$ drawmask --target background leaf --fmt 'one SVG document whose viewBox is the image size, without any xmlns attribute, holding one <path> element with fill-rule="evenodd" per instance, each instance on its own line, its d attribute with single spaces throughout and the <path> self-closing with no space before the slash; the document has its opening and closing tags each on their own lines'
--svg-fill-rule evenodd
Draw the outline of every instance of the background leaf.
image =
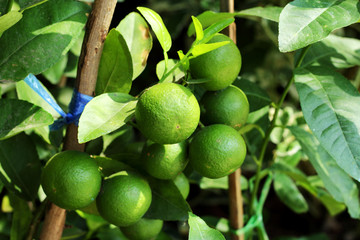
<svg viewBox="0 0 360 240">
<path fill-rule="evenodd" d="M 308 205 L 305 199 L 299 190 L 294 182 L 286 175 L 281 173 L 278 173 L 274 174 L 274 188 L 277 195 L 282 202 L 296 213 L 303 213 L 308 211 Z"/>
<path fill-rule="evenodd" d="M 32 213 L 29 207 L 29 205 L 27 201 L 18 197 L 14 194 L 9 194 L 10 202 L 11 205 L 13 209 L 13 214 L 12 223 L 11 227 L 10 240 L 22 240 L 26 238 L 32 218 Z"/>
<path fill-rule="evenodd" d="M 162 82 L 175 82 L 185 76 L 185 74 L 181 67 L 174 69 L 174 71 Z M 159 80 L 161 79 L 164 73 L 165 69 L 165 60 L 161 60 L 156 66 L 156 73 Z M 168 69 L 170 69 L 177 64 L 178 60 L 172 59 L 168 59 Z"/>
<path fill-rule="evenodd" d="M 85 13 L 90 9 L 86 4 L 80 2 L 69 0 L 51 0 L 45 3 L 27 10 L 23 11 L 23 17 L 19 22 L 4 33 L 0 39 L 0 45 L 5 46 L 0 53 L 0 79 L 17 80 L 24 79 L 29 73 L 38 74 L 47 69 L 60 60 L 61 56 L 65 54 L 81 32 L 86 21 Z"/>
<path fill-rule="evenodd" d="M 116 30 L 112 29 L 106 38 L 104 45 L 100 62 L 99 67 L 98 76 L 96 84 L 96 95 L 109 92 L 118 92 L 127 93 L 131 90 L 133 68 L 132 63 L 131 56 L 129 50 L 125 41 L 121 34 Z"/>
<path fill-rule="evenodd" d="M 189 240 L 225 240 L 225 237 L 218 231 L 209 227 L 201 218 L 190 212 L 189 213 L 189 218 L 188 222 L 190 227 L 189 234 Z"/>
<path fill-rule="evenodd" d="M 40 160 L 39 160 L 35 145 L 29 136 L 23 133 L 21 133 L 11 138 L 0 141 L 0 178 L 3 182 L 8 190 L 14 192 L 19 196 L 28 200 L 33 200 L 36 196 L 40 185 L 41 167 Z"/>
<path fill-rule="evenodd" d="M 60 60 L 51 67 L 42 73 L 45 78 L 51 83 L 54 84 L 54 85 L 59 83 L 66 67 L 68 59 L 68 55 L 64 55 Z"/>
<path fill-rule="evenodd" d="M 48 125 L 52 124 L 54 120 L 50 114 L 41 108 L 30 103 L 25 101 L 14 99 L 0 99 L 0 116 L 2 116 L 0 119 L 0 140 L 8 138 L 26 130 Z"/>
<path fill-rule="evenodd" d="M 21 9 L 26 9 L 24 8 L 32 7 L 45 2 L 49 0 L 19 0 L 18 3 L 19 1 L 19 5 Z"/>
<path fill-rule="evenodd" d="M 187 220 L 188 216 L 188 212 L 191 211 L 190 207 L 179 191 L 174 182 L 170 180 L 166 181 L 153 178 L 152 177 L 149 181 L 152 191 L 152 200 L 151 205 L 144 217 L 149 218 L 161 219 L 167 221 L 174 221 L 178 220 L 183 221 Z"/>
<path fill-rule="evenodd" d="M 111 132 L 119 128 L 125 124 L 133 115 L 135 111 L 135 107 L 137 102 L 137 99 L 127 94 L 123 93 L 107 93 L 98 96 L 93 99 L 86 105 L 82 114 L 79 121 L 79 129 L 78 138 L 80 143 L 86 142 Z"/>
<path fill-rule="evenodd" d="M 12 4 L 12 1 L 10 0 L 0 0 L 0 16 L 6 14 L 9 7 L 9 4 Z"/>
<path fill-rule="evenodd" d="M 360 18 L 360 4 L 358 0 L 336 0 L 318 1 L 296 0 L 286 5 L 280 15 L 279 26 L 279 48 L 281 52 L 287 52 L 302 48 L 318 41 L 329 35 L 329 33 L 336 29 L 350 25 L 357 22 Z"/>
<path fill-rule="evenodd" d="M 126 42 L 131 55 L 132 62 L 133 66 L 133 73 L 132 80 L 136 79 L 146 67 L 147 61 L 148 56 L 152 48 L 152 37 L 148 26 L 145 20 L 141 16 L 141 15 L 135 12 L 131 12 L 122 20 L 116 28 L 121 34 L 124 38 Z"/>
<path fill-rule="evenodd" d="M 23 14 L 17 11 L 11 11 L 0 17 L 0 37 L 6 30 L 10 28 L 18 22 L 22 18 Z"/>
<path fill-rule="evenodd" d="M 139 7 L 137 8 L 146 20 L 150 25 L 156 36 L 161 46 L 166 53 L 170 50 L 172 43 L 171 37 L 162 19 L 159 14 L 158 14 L 154 11 L 148 8 L 143 7 Z"/>
<path fill-rule="evenodd" d="M 350 215 L 354 218 L 360 218 L 360 202 L 358 197 L 359 193 L 357 185 L 353 181 L 336 163 L 336 162 L 320 144 L 312 134 L 298 127 L 291 127 L 290 129 L 300 143 L 304 151 L 307 155 L 311 163 L 315 169 L 322 181 L 325 187 L 330 193 L 337 201 L 345 203 L 348 208 Z"/>
<path fill-rule="evenodd" d="M 321 144 L 336 161 L 338 165 L 354 178 L 360 181 L 360 150 L 359 146 L 360 138 L 360 120 L 358 110 L 360 107 L 360 95 L 356 88 L 345 78 L 340 74 L 328 68 L 320 67 L 308 67 L 295 70 L 295 79 L 296 87 L 300 97 L 300 102 L 304 117 L 310 128 Z"/>
</svg>

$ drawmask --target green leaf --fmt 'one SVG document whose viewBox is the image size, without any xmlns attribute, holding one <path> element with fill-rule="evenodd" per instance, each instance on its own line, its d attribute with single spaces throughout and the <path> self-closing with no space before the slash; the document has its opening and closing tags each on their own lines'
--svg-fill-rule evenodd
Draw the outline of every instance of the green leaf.
<svg viewBox="0 0 360 240">
<path fill-rule="evenodd" d="M 0 119 L 0 140 L 8 138 L 13 136 L 23 131 L 35 128 L 52 124 L 54 120 L 50 114 L 41 108 L 30 103 L 25 101 L 14 99 L 0 99 L 0 116 L 2 116 Z"/>
<path fill-rule="evenodd" d="M 219 12 L 221 13 L 210 11 L 206 11 L 202 13 L 196 17 L 202 25 L 204 29 L 205 28 L 217 22 L 228 18 L 237 17 L 262 17 L 262 18 L 276 22 L 280 21 L 279 20 L 280 13 L 282 9 L 281 7 L 269 6 L 267 7 L 257 7 L 243 10 L 239 12 L 233 13 Z M 190 36 L 194 34 L 195 30 L 194 23 L 191 23 L 187 31 L 187 35 Z"/>
<path fill-rule="evenodd" d="M 22 18 L 23 14 L 17 11 L 10 11 L 10 12 L 0 17 L 0 37 L 6 30 L 10 28 L 18 22 Z"/>
<path fill-rule="evenodd" d="M 12 1 L 14 0 L 0 0 L 0 16 L 6 14 L 10 6 L 9 7 L 10 3 L 12 6 Z"/>
<path fill-rule="evenodd" d="M 27 8 L 34 7 L 47 1 L 49 0 L 19 0 L 19 5 L 21 9 L 22 10 Z"/>
<path fill-rule="evenodd" d="M 322 180 L 325 187 L 330 193 L 337 201 L 345 203 L 348 208 L 350 215 L 355 218 L 360 218 L 360 202 L 358 196 L 359 192 L 357 186 L 351 178 L 337 165 L 335 160 L 328 153 L 319 143 L 313 135 L 298 127 L 291 127 L 289 128 L 301 145 L 303 150 L 307 155 L 311 163 Z"/>
<path fill-rule="evenodd" d="M 266 106 L 270 105 L 271 101 L 269 96 L 266 91 L 259 87 L 259 85 L 244 78 L 240 78 L 242 79 L 236 79 L 233 84 L 234 85 L 240 88 L 246 95 L 249 102 L 250 110 L 250 112 L 256 111 Z"/>
<path fill-rule="evenodd" d="M 352 67 L 356 65 L 359 66 L 360 64 L 360 57 L 358 53 L 360 52 L 360 40 L 352 38 L 341 37 L 331 34 L 326 38 L 321 41 L 314 44 L 310 47 L 304 58 L 302 62 L 302 68 L 311 65 L 316 66 L 320 66 L 343 69 Z"/>
<path fill-rule="evenodd" d="M 193 48 L 191 52 L 194 58 L 198 56 L 206 53 L 216 49 L 229 43 L 231 42 L 227 41 L 224 41 L 222 42 L 211 43 L 205 44 L 196 44 Z"/>
<path fill-rule="evenodd" d="M 122 162 L 115 160 L 111 159 L 111 158 L 95 156 L 94 158 L 99 166 L 102 173 L 105 177 L 109 176 L 115 173 L 126 170 L 130 170 L 134 171 L 134 169 Z"/>
<path fill-rule="evenodd" d="M 171 37 L 160 15 L 158 14 L 154 11 L 148 8 L 142 7 L 136 7 L 150 25 L 156 36 L 162 48 L 166 53 L 170 50 L 172 43 Z"/>
<path fill-rule="evenodd" d="M 204 44 L 208 42 L 213 36 L 227 27 L 232 23 L 234 22 L 234 18 L 225 18 L 227 19 L 220 20 L 220 21 L 213 24 L 204 30 L 204 37 L 196 44 Z"/>
<path fill-rule="evenodd" d="M 345 78 L 340 74 L 332 69 L 321 67 L 308 67 L 295 70 L 295 81 L 297 90 L 299 94 L 301 106 L 303 111 L 304 117 L 310 128 L 321 144 L 335 160 L 337 164 L 351 176 L 360 182 L 360 150 L 359 146 L 360 138 L 360 123 L 358 109 L 360 109 L 360 95 L 356 88 Z"/>
<path fill-rule="evenodd" d="M 192 19 L 195 29 L 196 35 L 196 40 L 194 41 L 200 41 L 204 36 L 203 28 L 200 22 L 196 17 L 192 16 L 191 15 Z"/>
<path fill-rule="evenodd" d="M 359 21 L 360 17 L 360 11 L 359 13 L 360 4 L 358 0 L 336 0 L 318 1 L 296 0 L 286 5 L 280 15 L 279 26 L 279 48 L 281 52 L 287 52 L 296 50 L 304 47 L 321 40 L 330 34 L 333 30 L 350 25 Z"/>
<path fill-rule="evenodd" d="M 41 167 L 40 160 L 39 160 L 35 145 L 30 137 L 29 137 L 23 133 L 8 139 L 0 141 L 0 178 L 3 182 L 8 190 L 14 192 L 19 196 L 28 200 L 33 200 L 36 196 L 40 185 Z"/>
<path fill-rule="evenodd" d="M 183 221 L 187 220 L 188 216 L 188 212 L 191 211 L 190 207 L 183 197 L 173 181 L 169 180 L 167 181 L 150 178 L 149 182 L 152 189 L 152 200 L 151 205 L 144 217 L 149 218 L 161 219 L 167 221 Z"/>
<path fill-rule="evenodd" d="M 190 227 L 189 234 L 189 240 L 225 240 L 225 237 L 218 231 L 209 227 L 201 218 L 190 212 L 189 213 L 189 218 L 188 222 Z"/>
<path fill-rule="evenodd" d="M 181 67 L 179 67 L 173 71 L 163 82 L 175 82 L 184 77 L 185 76 L 185 72 L 183 71 Z M 161 79 L 164 73 L 165 69 L 165 60 L 161 60 L 156 66 L 156 73 L 159 80 Z M 178 60 L 170 59 L 168 59 L 168 69 L 170 69 L 177 64 Z"/>
<path fill-rule="evenodd" d="M 29 206 L 28 202 L 23 199 L 20 198 L 13 194 L 9 194 L 10 202 L 11 205 L 13 209 L 13 214 L 12 223 L 11 227 L 10 240 L 21 240 L 26 239 L 32 218 L 32 213 L 29 207 Z"/>
<path fill-rule="evenodd" d="M 79 129 L 78 138 L 80 143 L 86 142 L 111 132 L 121 127 L 134 115 L 135 109 L 137 103 L 137 99 L 127 94 L 123 93 L 106 93 L 98 96 L 93 99 L 86 105 L 82 114 L 79 121 Z"/>
<path fill-rule="evenodd" d="M 125 41 L 121 34 L 116 30 L 112 29 L 105 40 L 101 58 L 99 66 L 98 76 L 96 86 L 96 95 L 99 95 L 103 93 L 114 92 L 118 92 L 127 93 L 130 91 L 132 82 L 132 74 L 133 72 L 131 56 L 129 50 Z"/>
<path fill-rule="evenodd" d="M 40 107 L 45 110 L 53 116 L 53 118 L 59 118 L 60 114 L 50 105 L 38 94 L 27 84 L 23 81 L 18 81 L 20 82 L 16 82 L 16 88 L 17 94 L 19 99 L 27 101 L 36 105 Z M 50 96 L 50 97 L 54 99 L 52 95 L 42 83 L 40 83 L 44 88 Z"/>
<path fill-rule="evenodd" d="M 68 55 L 64 55 L 60 60 L 51 67 L 42 73 L 45 78 L 51 83 L 54 84 L 54 85 L 59 83 L 66 67 L 68 59 Z"/>
<path fill-rule="evenodd" d="M 47 69 L 59 60 L 69 49 L 81 32 L 87 19 L 85 14 L 90 7 L 85 4 L 77 1 L 69 0 L 49 0 L 48 2 L 24 11 L 23 17 L 17 24 L 6 31 L 0 39 L 0 46 L 5 46 L 0 53 L 0 79 L 17 80 L 23 80 L 29 73 L 38 74 Z"/>
<path fill-rule="evenodd" d="M 295 183 L 286 175 L 281 173 L 278 173 L 274 174 L 274 188 L 277 195 L 282 202 L 292 210 L 297 213 L 304 213 L 308 211 L 308 205 L 305 199 L 301 193 L 298 189 Z"/>
<path fill-rule="evenodd" d="M 150 52 L 152 48 L 152 37 L 149 30 L 149 27 L 146 22 L 141 16 L 141 15 L 135 12 L 131 12 L 122 20 L 116 28 L 121 34 L 124 38 L 126 42 L 131 55 L 132 62 L 133 66 L 133 73 L 132 80 L 136 79 L 142 72 L 145 68 L 147 63 L 147 59 Z"/>
<path fill-rule="evenodd" d="M 228 176 L 216 179 L 212 179 L 204 177 L 201 178 L 200 183 L 199 185 L 201 189 L 228 189 Z M 248 187 L 248 180 L 243 176 L 241 176 L 240 181 L 241 186 L 241 190 L 246 190 Z"/>
</svg>

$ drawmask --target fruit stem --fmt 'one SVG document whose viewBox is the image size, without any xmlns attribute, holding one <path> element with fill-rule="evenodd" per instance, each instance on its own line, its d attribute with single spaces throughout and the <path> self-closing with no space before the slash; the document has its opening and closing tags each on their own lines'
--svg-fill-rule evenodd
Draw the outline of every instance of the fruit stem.
<svg viewBox="0 0 360 240">
<path fill-rule="evenodd" d="M 250 202 L 250 213 L 253 214 L 255 210 L 254 208 L 254 204 L 256 196 L 258 191 L 259 185 L 261 179 L 260 175 L 265 154 L 270 138 L 271 133 L 275 127 L 275 123 L 277 119 L 279 112 L 280 109 L 288 93 L 290 88 L 294 82 L 295 79 L 294 74 L 286 86 L 282 95 L 278 103 L 279 104 L 276 104 L 274 116 L 272 120 L 269 128 L 267 129 L 265 137 L 263 142 L 258 160 L 258 167 L 257 167 L 255 183 Z M 308 46 L 302 49 L 301 54 L 295 66 L 295 69 L 300 67 L 301 64 L 308 50 L 311 45 Z"/>
</svg>

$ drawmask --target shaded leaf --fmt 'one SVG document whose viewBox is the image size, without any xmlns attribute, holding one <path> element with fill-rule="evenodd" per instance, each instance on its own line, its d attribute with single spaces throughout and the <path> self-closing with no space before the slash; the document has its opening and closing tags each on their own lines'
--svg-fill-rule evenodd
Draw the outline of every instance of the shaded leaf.
<svg viewBox="0 0 360 240">
<path fill-rule="evenodd" d="M 186 201 L 183 197 L 173 181 L 169 180 L 167 181 L 150 178 L 149 181 L 152 191 L 152 200 L 151 205 L 144 217 L 149 218 L 161 219 L 167 221 L 174 221 L 178 220 L 182 221 L 187 220 L 188 216 L 188 212 L 191 211 L 190 207 Z"/>
<path fill-rule="evenodd" d="M 358 196 L 359 192 L 357 186 L 351 178 L 337 165 L 335 160 L 328 153 L 319 143 L 315 137 L 311 134 L 300 128 L 296 127 L 290 127 L 291 132 L 292 132 L 300 143 L 304 151 L 307 155 L 311 163 L 315 169 L 322 181 L 325 187 L 330 193 L 337 201 L 345 203 L 348 208 L 350 215 L 355 218 L 360 218 L 360 202 Z"/>
<path fill-rule="evenodd" d="M 17 24 L 6 31 L 0 39 L 0 45 L 5 46 L 0 53 L 0 79 L 21 80 L 25 78 L 29 73 L 38 74 L 47 69 L 55 63 L 59 61 L 62 55 L 66 53 L 77 38 L 81 32 L 87 19 L 85 14 L 89 8 L 85 3 L 71 0 L 49 0 L 43 4 L 29 9 L 23 12 L 23 17 Z"/>
<path fill-rule="evenodd" d="M 133 73 L 131 56 L 129 50 L 125 41 L 121 34 L 116 30 L 112 29 L 106 38 L 103 49 L 99 66 L 98 75 L 95 92 L 97 96 L 103 93 L 114 92 L 118 92 L 127 93 L 130 91 L 132 82 L 132 73 Z"/>
<path fill-rule="evenodd" d="M 189 240 L 225 240 L 225 238 L 219 231 L 209 227 L 201 218 L 190 212 L 189 213 L 189 219 L 188 221 L 190 229 L 189 232 Z"/>
<path fill-rule="evenodd" d="M 26 8 L 33 7 L 37 5 L 41 4 L 49 0 L 19 0 L 19 5 L 21 9 L 22 10 Z"/>
<path fill-rule="evenodd" d="M 308 205 L 305 199 L 301 193 L 298 189 L 295 183 L 287 175 L 280 173 L 276 173 L 274 176 L 274 188 L 277 195 L 282 202 L 296 213 L 303 213 L 308 211 Z"/>
<path fill-rule="evenodd" d="M 171 37 L 160 15 L 158 14 L 154 11 L 148 8 L 143 7 L 139 7 L 137 8 L 146 20 L 150 25 L 156 36 L 162 48 L 166 53 L 170 50 L 172 43 Z"/>
<path fill-rule="evenodd" d="M 40 160 L 39 160 L 35 145 L 30 137 L 22 133 L 6 140 L 0 141 L 0 178 L 3 182 L 8 190 L 14 192 L 19 196 L 28 200 L 33 200 L 36 196 L 40 185 L 41 167 Z"/>
<path fill-rule="evenodd" d="M 228 189 L 229 185 L 228 184 L 228 176 L 216 179 L 212 179 L 204 177 L 203 176 L 200 180 L 200 184 L 199 185 L 201 189 Z M 241 190 L 246 190 L 248 187 L 248 180 L 243 176 L 241 176 L 240 181 L 241 186 Z"/>
<path fill-rule="evenodd" d="M 54 84 L 54 85 L 59 83 L 66 67 L 68 59 L 68 55 L 64 55 L 60 60 L 51 67 L 42 73 L 45 78 L 51 83 Z"/>
<path fill-rule="evenodd" d="M 308 67 L 295 70 L 295 79 L 296 87 L 300 97 L 300 103 L 303 111 L 304 117 L 310 128 L 321 144 L 335 160 L 338 165 L 354 178 L 360 181 L 360 150 L 359 146 L 360 138 L 360 120 L 358 112 L 360 108 L 360 95 L 356 88 L 345 78 L 340 74 L 331 69 L 322 67 Z"/>
<path fill-rule="evenodd" d="M 137 78 L 145 68 L 146 66 L 148 56 L 152 48 L 152 37 L 150 33 L 149 28 L 145 20 L 141 16 L 141 15 L 135 12 L 131 12 L 122 20 L 116 28 L 121 34 L 124 38 L 126 42 L 131 55 L 132 62 L 133 66 L 133 74 L 132 78 L 133 80 Z"/>
<path fill-rule="evenodd" d="M 175 82 L 185 76 L 185 72 L 183 71 L 181 67 L 177 67 L 163 82 L 165 83 L 166 82 Z M 159 80 L 161 79 L 164 73 L 165 69 L 165 60 L 161 60 L 156 66 L 156 73 Z M 178 63 L 178 60 L 172 59 L 168 59 L 168 69 L 170 69 Z"/>
<path fill-rule="evenodd" d="M 23 14 L 17 11 L 11 11 L 0 17 L 0 37 L 6 30 L 10 28 L 18 22 L 22 18 Z"/>
<path fill-rule="evenodd" d="M 0 140 L 8 138 L 13 136 L 23 131 L 35 128 L 42 126 L 46 126 L 52 124 L 54 120 L 50 114 L 41 108 L 30 103 L 25 101 L 14 99 L 0 99 L 0 116 L 2 116 L 0 119 Z"/>
<path fill-rule="evenodd" d="M 12 1 L 14 0 L 0 0 L 0 16 L 6 14 L 10 6 L 9 7 L 10 3 L 12 6 Z"/>
<path fill-rule="evenodd" d="M 121 127 L 134 115 L 137 99 L 127 94 L 123 93 L 106 93 L 98 96 L 93 99 L 86 105 L 82 114 L 79 121 L 79 129 L 78 138 L 80 143 L 86 142 L 111 132 Z"/>
<path fill-rule="evenodd" d="M 21 240 L 26 239 L 32 218 L 32 213 L 29 207 L 29 206 L 28 202 L 21 198 L 20 198 L 13 194 L 9 194 L 10 202 L 11 205 L 13 209 L 13 214 L 12 223 L 11 227 L 10 240 Z"/>
<path fill-rule="evenodd" d="M 318 1 L 296 0 L 286 5 L 280 15 L 279 26 L 279 48 L 281 52 L 287 52 L 296 50 L 321 40 L 330 34 L 333 30 L 350 25 L 357 22 L 360 18 L 360 4 L 358 0 L 336 0 Z"/>
</svg>

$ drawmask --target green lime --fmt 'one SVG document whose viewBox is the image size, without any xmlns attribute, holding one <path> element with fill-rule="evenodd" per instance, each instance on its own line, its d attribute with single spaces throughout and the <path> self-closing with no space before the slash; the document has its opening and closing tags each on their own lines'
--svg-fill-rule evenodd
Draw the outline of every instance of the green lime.
<svg viewBox="0 0 360 240">
<path fill-rule="evenodd" d="M 227 41 L 231 42 L 214 50 L 201 55 L 190 60 L 190 71 L 193 78 L 200 79 L 209 79 L 210 81 L 201 84 L 206 90 L 214 91 L 222 89 L 228 86 L 236 79 L 239 74 L 242 64 L 240 51 L 234 43 L 230 38 L 222 34 L 217 34 L 207 43 L 213 43 Z"/>
<path fill-rule="evenodd" d="M 229 126 L 221 124 L 214 124 L 206 127 L 199 131 L 193 138 L 190 144 L 189 151 L 190 164 L 193 166 L 194 170 L 201 174 L 202 176 L 210 178 L 218 178 L 226 176 L 233 172 L 242 165 L 246 155 L 246 145 L 241 135 L 233 128 Z"/>
<path fill-rule="evenodd" d="M 188 180 L 184 173 L 180 173 L 174 180 L 174 182 L 177 187 L 184 198 L 185 200 L 189 194 L 190 189 L 190 185 Z"/>
<path fill-rule="evenodd" d="M 152 195 L 150 187 L 147 181 L 139 175 L 135 173 L 127 171 L 123 171 L 112 175 L 104 180 L 102 188 L 96 200 L 96 204 L 99 212 L 102 217 L 109 222 L 117 226 L 128 226 L 139 221 L 146 212 L 150 206 L 152 198 Z"/>
<path fill-rule="evenodd" d="M 142 158 L 145 169 L 150 175 L 156 178 L 165 180 L 170 179 L 174 179 L 179 173 L 183 171 L 186 166 L 188 162 L 187 155 L 187 145 L 186 141 L 174 144 L 160 144 L 151 142 L 146 145 L 143 151 Z"/>
<path fill-rule="evenodd" d="M 153 86 L 146 90 L 140 97 L 135 110 L 135 116 L 139 129 L 146 137 L 154 142 L 164 144 L 170 144 L 182 142 L 190 136 L 195 130 L 197 128 L 200 117 L 200 108 L 196 98 L 189 89 L 181 85 L 173 83 L 162 83 Z"/>
<path fill-rule="evenodd" d="M 242 90 L 235 86 L 232 85 L 222 90 L 216 91 L 209 91 L 204 94 L 200 102 L 201 112 L 201 119 L 202 123 L 206 125 L 217 124 L 223 124 L 228 125 L 238 130 L 242 126 L 246 123 L 248 117 L 249 111 L 249 103 L 246 96 Z"/>
<path fill-rule="evenodd" d="M 121 230 L 123 234 L 131 240 L 151 240 L 155 239 L 158 234 L 160 233 L 163 226 L 163 221 L 158 219 L 149 219 L 143 218 L 136 222 L 136 223 L 126 227 L 120 227 Z"/>
<path fill-rule="evenodd" d="M 93 201 L 94 201 L 100 190 L 101 184 L 101 175 L 99 168 L 94 159 L 93 159 L 86 153 L 74 151 L 64 151 L 53 156 L 46 164 L 42 173 L 41 183 L 44 191 L 50 201 L 62 208 L 72 210 L 81 208 L 87 206 Z"/>
</svg>

